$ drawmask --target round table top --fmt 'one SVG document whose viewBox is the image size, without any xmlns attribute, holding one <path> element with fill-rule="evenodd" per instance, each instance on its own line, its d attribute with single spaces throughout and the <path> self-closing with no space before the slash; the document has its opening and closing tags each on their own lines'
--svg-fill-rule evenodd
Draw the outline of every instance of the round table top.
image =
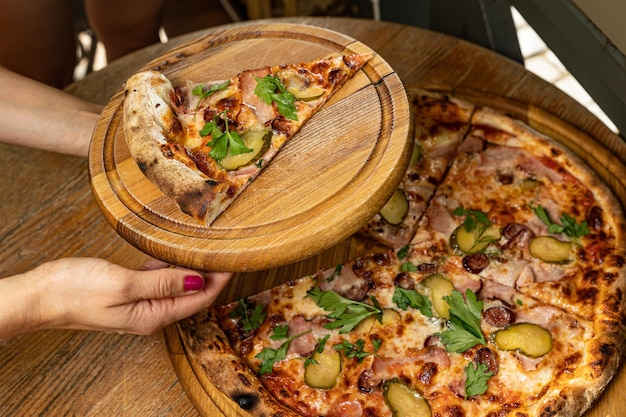
<svg viewBox="0 0 626 417">
<path fill-rule="evenodd" d="M 197 411 L 185 393 L 172 366 L 163 334 L 145 337 L 90 332 L 50 330 L 29 334 L 0 343 L 0 355 L 3 359 L 0 369 L 0 415 L 145 415 L 198 416 Z M 339 31 L 371 47 L 395 70 L 405 86 L 451 92 L 460 97 L 515 113 L 519 117 L 536 123 L 539 129 L 559 128 L 546 132 L 561 140 L 576 135 L 573 151 L 580 154 L 588 153 L 585 143 L 601 144 L 606 151 L 594 154 L 590 164 L 616 193 L 626 206 L 624 179 L 614 178 L 607 166 L 626 163 L 626 144 L 589 112 L 566 94 L 527 71 L 519 64 L 473 44 L 439 33 L 399 24 L 340 18 L 291 18 L 280 21 L 303 23 Z M 128 267 L 139 267 L 148 257 L 121 239 L 100 212 L 89 186 L 86 160 L 79 158 L 0 144 L 6 178 L 0 212 L 4 219 L 0 229 L 0 276 L 10 276 L 32 268 L 45 261 L 68 256 L 87 256 L 100 257 Z M 218 301 L 226 301 L 256 292 L 287 279 L 311 273 L 372 249 L 371 243 L 356 237 L 352 237 L 318 255 L 287 266 L 263 271 L 236 274 Z M 120 88 L 125 79 L 152 59 L 183 43 L 225 28 L 217 27 L 171 39 L 167 44 L 154 45 L 120 59 L 68 87 L 67 91 L 79 97 L 105 105 Z M 624 401 L 610 401 L 621 397 L 626 385 L 626 372 L 622 369 L 588 416 L 595 417 L 626 415 Z"/>
</svg>

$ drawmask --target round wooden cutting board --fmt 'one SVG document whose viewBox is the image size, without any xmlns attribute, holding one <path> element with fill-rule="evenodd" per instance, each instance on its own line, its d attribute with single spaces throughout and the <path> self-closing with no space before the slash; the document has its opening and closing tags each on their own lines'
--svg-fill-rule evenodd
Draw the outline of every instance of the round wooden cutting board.
<svg viewBox="0 0 626 417">
<path fill-rule="evenodd" d="M 586 162 L 610 188 L 622 205 L 626 208 L 626 165 L 607 148 L 562 120 L 538 108 L 497 96 L 490 96 L 483 92 L 465 90 L 454 95 L 460 98 L 500 110 L 525 122 L 538 131 L 551 137 L 569 148 Z M 217 417 L 252 416 L 216 388 L 205 376 L 201 365 L 188 355 L 183 344 L 177 325 L 173 323 L 164 330 L 165 341 L 172 364 L 185 391 L 200 415 L 204 417 Z M 223 294 L 222 300 L 233 300 L 239 297 L 277 285 L 289 279 L 295 279 L 315 272 L 317 263 L 308 258 L 307 260 L 267 271 L 259 271 L 236 275 L 234 279 L 240 279 L 247 285 L 257 281 L 262 283 L 256 288 L 243 291 L 241 287 L 234 292 Z M 381 249 L 374 244 L 355 235 L 315 257 L 325 259 L 326 267 L 337 264 L 360 255 Z M 616 375 L 599 401 L 585 416 L 590 417 L 605 417 L 606 404 L 623 396 L 622 389 L 626 384 L 626 370 L 623 366 Z"/>
<path fill-rule="evenodd" d="M 202 225 L 184 213 L 143 175 L 129 153 L 123 134 L 123 90 L 118 92 L 107 105 L 96 128 L 90 148 L 89 167 L 93 192 L 104 215 L 122 237 L 141 250 L 166 262 L 201 270 L 253 271 L 285 265 L 308 257 L 340 242 L 355 232 L 384 205 L 399 183 L 410 158 L 409 137 L 410 113 L 406 94 L 398 75 L 379 55 L 365 45 L 343 34 L 311 26 L 282 23 L 247 25 L 213 33 L 169 52 L 143 67 L 161 71 L 177 86 L 189 80 L 199 82 L 225 79 L 246 69 L 315 60 L 332 54 L 371 53 L 374 57 L 316 113 L 226 211 L 209 226 Z"/>
</svg>

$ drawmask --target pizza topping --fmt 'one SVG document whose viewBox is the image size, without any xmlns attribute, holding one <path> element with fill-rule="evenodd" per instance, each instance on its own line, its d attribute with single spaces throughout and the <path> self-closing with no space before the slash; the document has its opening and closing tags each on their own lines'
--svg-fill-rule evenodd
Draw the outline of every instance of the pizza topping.
<svg viewBox="0 0 626 417">
<path fill-rule="evenodd" d="M 330 388 L 334 386 L 341 371 L 341 356 L 338 350 L 332 349 L 324 349 L 322 344 L 322 349 L 315 351 L 310 359 L 305 366 L 304 380 L 307 385 L 313 388 L 326 389 Z"/>
<path fill-rule="evenodd" d="M 392 196 L 383 207 L 380 211 L 380 215 L 391 225 L 396 225 L 401 224 L 407 213 L 409 208 L 409 204 L 406 196 L 404 192 L 400 189 L 396 189 Z"/>
<path fill-rule="evenodd" d="M 549 331 L 535 324 L 529 323 L 518 323 L 495 333 L 494 341 L 498 348 L 505 350 L 515 350 L 527 356 L 535 358 L 543 356 L 551 351 L 553 343 L 552 337 Z"/>
<path fill-rule="evenodd" d="M 485 213 L 480 211 L 472 210 L 467 210 L 461 207 L 457 207 L 453 213 L 456 216 L 466 216 L 463 224 L 454 230 L 450 238 L 450 242 L 452 247 L 468 254 L 483 252 L 489 244 L 500 239 L 501 235 L 500 228 L 493 225 Z"/>
<path fill-rule="evenodd" d="M 260 303 L 252 307 L 247 304 L 244 298 L 238 300 L 237 307 L 230 312 L 230 317 L 234 318 L 236 317 L 240 318 L 239 322 L 241 325 L 244 332 L 249 332 L 260 327 L 266 316 L 263 312 L 263 307 Z"/>
<path fill-rule="evenodd" d="M 411 307 L 417 309 L 425 316 L 432 317 L 431 305 L 432 305 L 429 299 L 415 290 L 414 289 L 406 290 L 400 287 L 396 287 L 392 300 L 400 309 L 405 310 L 410 306 Z"/>
<path fill-rule="evenodd" d="M 213 117 L 213 121 L 206 123 L 202 130 L 199 132 L 201 136 L 211 136 L 211 141 L 206 144 L 212 148 L 208 154 L 218 162 L 229 156 L 233 156 L 245 153 L 251 153 L 254 149 L 247 148 L 239 134 L 235 131 L 229 130 L 228 122 L 228 118 L 225 111 Z M 219 127 L 223 120 L 224 126 L 224 131 Z"/>
<path fill-rule="evenodd" d="M 465 384 L 465 399 L 477 395 L 483 394 L 487 391 L 489 378 L 495 373 L 488 370 L 488 365 L 484 363 L 480 362 L 476 364 L 470 362 L 465 368 L 466 377 Z"/>
<path fill-rule="evenodd" d="M 429 290 L 433 307 L 438 316 L 446 319 L 450 319 L 450 305 L 446 300 L 447 297 L 451 296 L 454 290 L 454 286 L 447 278 L 440 274 L 434 274 L 427 277 L 419 283 Z"/>
<path fill-rule="evenodd" d="M 249 152 L 244 152 L 234 155 L 231 153 L 223 158 L 219 162 L 220 166 L 228 171 L 232 171 L 248 165 L 252 163 L 269 148 L 269 143 L 271 139 L 271 132 L 268 130 L 252 130 L 242 133 L 240 136 L 244 147 L 250 150 Z"/>
<path fill-rule="evenodd" d="M 362 321 L 368 317 L 373 316 L 377 318 L 381 322 L 383 311 L 374 297 L 369 298 L 373 304 L 368 304 L 347 299 L 332 291 L 321 291 L 318 287 L 307 291 L 307 296 L 314 300 L 317 305 L 325 310 L 330 312 L 327 317 L 335 320 L 324 325 L 325 328 L 330 329 L 340 328 L 339 333 L 346 333 L 350 331 Z"/>
<path fill-rule="evenodd" d="M 529 252 L 534 257 L 550 263 L 567 263 L 571 261 L 571 257 L 573 252 L 573 248 L 571 243 L 561 241 L 551 236 L 539 236 L 532 239 L 529 245 Z"/>
<path fill-rule="evenodd" d="M 476 253 L 469 255 L 465 256 L 462 261 L 464 268 L 469 272 L 475 274 L 479 273 L 489 265 L 489 258 L 483 253 Z"/>
<path fill-rule="evenodd" d="M 380 348 L 382 341 L 376 338 L 372 338 L 371 340 L 373 347 L 373 351 L 365 351 L 365 339 L 357 339 L 354 344 L 346 340 L 343 340 L 339 343 L 333 346 L 334 349 L 342 353 L 346 357 L 350 359 L 356 359 L 359 363 L 363 361 L 366 357 L 371 356 L 376 354 Z"/>
<path fill-rule="evenodd" d="M 502 245 L 502 249 L 505 250 L 513 248 L 527 248 L 530 241 L 534 236 L 534 233 L 526 226 L 522 224 L 518 223 L 511 223 L 504 227 L 502 231 L 502 236 L 509 240 Z"/>
<path fill-rule="evenodd" d="M 490 348 L 486 347 L 480 347 L 474 355 L 474 361 L 478 364 L 486 364 L 487 370 L 493 374 L 496 374 L 498 371 L 498 363 L 497 358 L 494 352 Z"/>
<path fill-rule="evenodd" d="M 463 352 L 474 346 L 487 343 L 480 327 L 480 321 L 483 303 L 477 300 L 476 294 L 468 289 L 465 294 L 465 299 L 459 291 L 454 290 L 451 295 L 444 298 L 450 306 L 448 329 L 436 334 L 441 338 L 448 351 L 453 352 Z"/>
<path fill-rule="evenodd" d="M 379 322 L 378 317 L 372 316 L 368 317 L 359 323 L 355 328 L 356 331 L 362 333 L 371 333 L 377 323 L 383 326 L 390 325 L 398 323 L 401 319 L 400 313 L 393 309 L 389 308 L 383 308 L 382 318 Z"/>
<path fill-rule="evenodd" d="M 261 101 L 269 105 L 273 102 L 276 103 L 279 113 L 288 119 L 293 120 L 298 120 L 295 105 L 296 97 L 286 89 L 278 77 L 269 74 L 262 78 L 255 76 L 255 80 L 257 81 L 257 85 L 254 90 L 255 95 L 257 95 Z"/>
<path fill-rule="evenodd" d="M 560 217 L 561 224 L 554 223 L 550 217 L 549 213 L 540 205 L 539 205 L 531 209 L 544 224 L 548 226 L 548 233 L 555 234 L 563 233 L 572 239 L 575 244 L 580 245 L 579 238 L 590 233 L 590 231 L 587 226 L 587 221 L 584 221 L 579 224 L 574 217 L 566 213 L 562 213 Z"/>
<path fill-rule="evenodd" d="M 310 330 L 291 336 L 288 336 L 288 331 L 289 327 L 285 325 L 286 326 L 279 326 L 275 327 L 271 336 L 270 339 L 275 340 L 284 340 L 280 346 L 275 349 L 266 347 L 258 354 L 255 357 L 261 360 L 259 368 L 259 374 L 261 375 L 271 373 L 275 363 L 284 360 L 287 356 L 291 342 L 295 339 L 308 334 L 312 331 Z"/>
<path fill-rule="evenodd" d="M 396 379 L 384 382 L 383 387 L 384 398 L 387 404 L 392 411 L 394 417 L 431 417 L 431 410 L 425 399 L 416 391 Z"/>
<path fill-rule="evenodd" d="M 497 307 L 492 307 L 487 309 L 483 314 L 483 319 L 488 323 L 493 326 L 498 327 L 504 327 L 512 323 L 515 319 L 515 313 L 511 309 L 504 307 L 501 306 Z"/>
<path fill-rule="evenodd" d="M 230 80 L 226 80 L 225 82 L 219 83 L 214 84 L 207 88 L 206 86 L 202 84 L 197 86 L 192 89 L 192 94 L 199 97 L 198 104 L 197 102 L 196 111 L 200 105 L 203 100 L 217 91 L 224 89 L 230 85 Z"/>
</svg>

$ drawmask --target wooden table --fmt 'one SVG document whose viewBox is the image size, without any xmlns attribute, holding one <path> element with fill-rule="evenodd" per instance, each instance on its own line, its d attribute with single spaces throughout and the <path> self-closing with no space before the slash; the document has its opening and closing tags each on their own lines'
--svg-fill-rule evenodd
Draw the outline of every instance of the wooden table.
<svg viewBox="0 0 626 417">
<path fill-rule="evenodd" d="M 73 331 L 42 331 L 0 343 L 0 416 L 41 415 L 52 416 L 65 415 L 139 415 L 198 416 L 172 369 L 163 334 L 142 337 Z M 315 18 L 291 18 L 286 20 L 334 29 L 360 40 L 378 52 L 397 72 L 407 87 L 422 87 L 451 91 L 479 102 L 507 107 L 514 112 L 522 111 L 548 123 L 555 118 L 564 122 L 552 133 L 558 136 L 565 130 L 602 143 L 609 152 L 598 157 L 598 169 L 602 170 L 606 158 L 617 156 L 626 165 L 626 145 L 597 119 L 572 99 L 527 71 L 521 66 L 484 49 L 451 37 L 404 25 L 347 19 Z M 99 211 L 89 188 L 86 160 L 13 146 L 0 145 L 0 164 L 3 168 L 2 197 L 0 201 L 0 277 L 9 276 L 32 268 L 45 261 L 68 256 L 101 257 L 128 267 L 139 267 L 147 257 L 118 237 Z M 167 45 L 155 45 L 113 62 L 106 68 L 68 87 L 68 91 L 80 97 L 104 104 L 119 89 L 126 78 L 147 62 L 173 47 L 218 28 L 171 39 Z M 222 301 L 254 292 L 268 285 L 334 265 L 365 249 L 368 243 L 352 237 L 340 253 L 332 249 L 292 266 L 256 273 L 253 280 L 249 274 L 238 275 L 222 295 Z M 626 389 L 626 373 L 622 370 L 598 404 L 588 415 L 597 417 L 626 415 L 622 392 Z M 617 191 L 624 205 L 623 182 L 611 180 L 609 174 L 606 179 Z"/>
</svg>

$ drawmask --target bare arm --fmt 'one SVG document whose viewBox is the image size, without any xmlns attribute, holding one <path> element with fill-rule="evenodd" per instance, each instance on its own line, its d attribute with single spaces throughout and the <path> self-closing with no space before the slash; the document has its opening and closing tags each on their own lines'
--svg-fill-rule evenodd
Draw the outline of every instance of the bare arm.
<svg viewBox="0 0 626 417">
<path fill-rule="evenodd" d="M 0 126 L 0 138 L 1 142 L 86 157 L 88 153 L 89 142 L 99 116 L 102 106 L 82 100 L 55 88 L 43 84 L 22 76 L 0 67 L 0 112 L 2 119 Z"/>
<path fill-rule="evenodd" d="M 189 316 L 209 306 L 215 299 L 231 277 L 231 273 L 209 273 L 203 274 L 178 268 L 170 268 L 159 262 L 151 269 L 131 270 L 100 259 L 88 258 L 67 258 L 43 264 L 27 273 L 0 279 L 0 340 L 43 329 L 76 329 L 148 335 L 171 323 Z"/>
</svg>

